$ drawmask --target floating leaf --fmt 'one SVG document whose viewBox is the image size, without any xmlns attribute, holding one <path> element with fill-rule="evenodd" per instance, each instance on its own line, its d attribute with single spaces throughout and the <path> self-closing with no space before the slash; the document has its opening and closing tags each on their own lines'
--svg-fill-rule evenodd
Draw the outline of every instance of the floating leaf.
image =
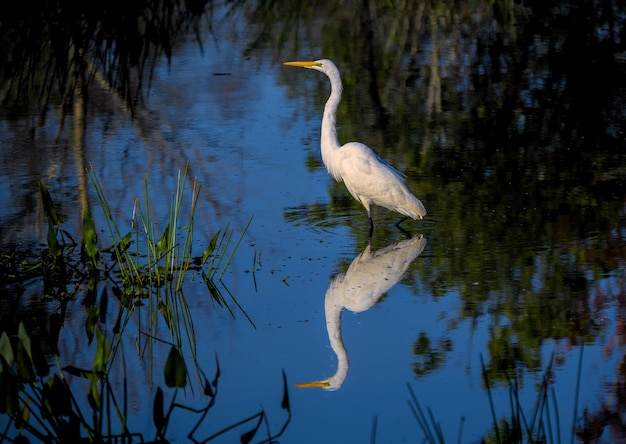
<svg viewBox="0 0 626 444">
<path fill-rule="evenodd" d="M 164 373 L 166 385 L 171 388 L 183 388 L 186 386 L 187 368 L 182 356 L 176 347 L 172 346 L 166 362 L 165 364 Z"/>
</svg>

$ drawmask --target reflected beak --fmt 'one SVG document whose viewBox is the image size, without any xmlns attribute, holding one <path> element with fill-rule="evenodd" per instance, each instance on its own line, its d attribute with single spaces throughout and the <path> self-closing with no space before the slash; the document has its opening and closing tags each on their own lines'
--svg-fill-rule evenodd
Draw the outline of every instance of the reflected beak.
<svg viewBox="0 0 626 444">
<path fill-rule="evenodd" d="M 316 66 L 321 66 L 321 63 L 313 61 L 293 61 L 289 62 L 285 62 L 284 65 L 291 66 L 301 67 L 310 68 Z"/>
<path fill-rule="evenodd" d="M 312 381 L 314 382 L 302 383 L 297 383 L 293 385 L 300 388 L 326 388 L 330 387 L 330 383 L 327 381 Z"/>
</svg>

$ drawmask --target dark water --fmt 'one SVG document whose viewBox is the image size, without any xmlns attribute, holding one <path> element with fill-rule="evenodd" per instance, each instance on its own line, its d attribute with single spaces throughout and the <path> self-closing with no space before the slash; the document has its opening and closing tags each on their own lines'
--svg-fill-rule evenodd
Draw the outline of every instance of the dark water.
<svg viewBox="0 0 626 444">
<path fill-rule="evenodd" d="M 551 409 L 549 442 L 602 431 L 607 443 L 623 437 L 623 332 L 625 160 L 624 123 L 625 36 L 623 5 L 618 2 L 479 3 L 473 6 L 427 2 L 299 5 L 260 3 L 176 6 L 174 12 L 145 4 L 124 14 L 110 5 L 94 14 L 53 2 L 42 10 L 18 10 L 0 21 L 1 33 L 11 37 L 26 19 L 29 32 L 2 41 L 0 140 L 0 240 L 3 252 L 38 252 L 46 242 L 47 225 L 37 184 L 43 180 L 65 219 L 62 228 L 81 240 L 83 208 L 92 210 L 101 247 L 110 245 L 104 217 L 84 168 L 91 166 L 101 181 L 114 217 L 129 232 L 135 199 L 145 199 L 144 179 L 157 229 L 164 229 L 178 174 L 189 163 L 189 176 L 201 183 L 193 244 L 199 255 L 216 232 L 229 226 L 237 237 L 254 217 L 221 281 L 230 311 L 213 300 L 198 271 L 186 281 L 177 334 L 150 298 L 132 312 L 113 291 L 114 282 L 102 282 L 96 294 L 100 302 L 107 287 L 108 306 L 100 308 L 97 326 L 117 349 L 111 359 L 109 380 L 118 391 L 127 377 L 129 429 L 154 438 L 153 405 L 157 387 L 165 387 L 163 364 L 173 343 L 211 379 L 218 359 L 221 373 L 217 401 L 196 435 L 205 437 L 264 408 L 273 434 L 285 424 L 282 371 L 286 374 L 292 416 L 281 439 L 285 442 L 364 442 L 421 442 L 425 434 L 407 403 L 413 390 L 422 408 L 430 407 L 447 441 L 475 442 L 494 433 L 490 399 L 499 418 L 510 420 L 510 386 L 518 383 L 520 407 L 529 419 L 536 408 L 542 382 L 547 377 Z M 323 74 L 281 66 L 284 60 L 332 58 L 343 72 L 344 96 L 338 115 L 340 141 L 364 141 L 402 172 L 429 212 L 424 222 L 405 222 L 414 243 L 394 227 L 398 215 L 375 209 L 376 230 L 369 244 L 366 212 L 325 172 L 319 153 L 319 119 L 330 88 Z M 71 301 L 42 300 L 46 281 L 33 276 L 22 285 L 3 267 L 2 327 L 13 336 L 19 320 L 37 319 L 55 332 L 60 365 L 92 369 L 97 344 L 87 339 L 89 289 L 81 282 Z M 184 442 L 198 416 L 178 410 L 167 438 Z M 206 404 L 193 369 L 190 388 L 176 400 L 196 407 Z M 83 379 L 70 375 L 81 408 L 90 411 Z M 327 390 L 292 385 L 332 377 Z M 253 426 L 244 425 L 214 441 L 231 442 Z M 129 320 L 122 335 L 114 328 L 121 312 Z"/>
</svg>

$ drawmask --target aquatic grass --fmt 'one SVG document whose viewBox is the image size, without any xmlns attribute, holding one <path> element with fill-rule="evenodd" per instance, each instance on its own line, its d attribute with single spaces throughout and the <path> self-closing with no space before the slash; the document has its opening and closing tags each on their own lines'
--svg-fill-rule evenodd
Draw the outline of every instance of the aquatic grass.
<svg viewBox="0 0 626 444">
<path fill-rule="evenodd" d="M 164 342 L 180 348 L 186 341 L 197 375 L 197 358 L 195 337 L 191 311 L 183 292 L 186 277 L 190 271 L 199 271 L 206 285 L 212 301 L 227 309 L 234 318 L 235 314 L 230 305 L 231 300 L 253 325 L 252 321 L 238 302 L 223 283 L 222 278 L 251 223 L 251 217 L 238 238 L 234 239 L 234 231 L 227 226 L 224 230 L 218 230 L 200 256 L 193 256 L 194 221 L 201 185 L 194 179 L 190 190 L 187 189 L 188 177 L 188 164 L 184 170 L 178 172 L 175 192 L 170 196 L 167 224 L 160 234 L 157 229 L 157 224 L 152 218 L 151 196 L 147 179 L 143 185 L 143 204 L 138 197 L 134 201 L 131 231 L 124 235 L 112 215 L 102 185 L 91 166 L 89 176 L 104 214 L 112 244 L 110 248 L 117 264 L 122 288 L 120 298 L 126 300 L 125 309 L 120 325 L 125 326 L 135 309 L 139 310 L 138 322 L 140 334 L 137 344 L 139 355 L 143 357 L 147 353 L 152 363 L 154 342 Z M 168 340 L 161 339 L 159 329 L 162 323 L 170 336 Z M 141 315 L 142 307 L 147 303 L 147 323 Z"/>
<path fill-rule="evenodd" d="M 441 444 L 445 443 L 442 431 L 441 426 L 435 419 L 433 414 L 430 408 L 427 408 L 428 418 L 425 414 L 411 386 L 407 384 L 408 389 L 411 397 L 408 402 L 409 403 L 409 407 L 425 436 L 425 441 L 431 444 Z"/>
<path fill-rule="evenodd" d="M 264 409 L 248 417 L 226 426 L 209 436 L 201 439 L 195 437 L 210 411 L 216 407 L 219 380 L 221 373 L 217 355 L 215 374 L 211 381 L 200 369 L 202 390 L 205 398 L 199 408 L 185 405 L 177 401 L 177 393 L 188 385 L 186 366 L 177 348 L 173 346 L 162 369 L 167 389 L 173 392 L 169 403 L 166 407 L 164 388 L 157 387 L 152 406 L 153 429 L 148 432 L 142 422 L 136 426 L 145 432 L 135 432 L 129 417 L 129 399 L 128 380 L 124 359 L 122 367 L 121 386 L 109 379 L 109 362 L 113 357 L 109 340 L 103 330 L 96 328 L 96 343 L 91 368 L 80 368 L 70 365 L 62 367 L 58 350 L 53 351 L 53 361 L 48 359 L 41 348 L 35 346 L 24 323 L 20 323 L 16 332 L 0 331 L 0 389 L 4 395 L 0 399 L 0 412 L 8 419 L 0 433 L 0 442 L 124 442 L 144 442 L 147 438 L 151 442 L 168 442 L 167 433 L 170 424 L 178 430 L 186 425 L 190 428 L 186 436 L 193 442 L 209 442 L 229 432 L 239 430 L 239 442 L 250 443 L 254 437 L 264 442 L 273 442 L 284 433 L 291 419 L 291 413 L 286 376 L 283 370 L 282 399 L 280 406 L 287 414 L 278 433 L 270 430 L 268 416 Z M 183 412 L 190 413 L 184 422 L 172 422 L 176 411 L 175 421 L 179 421 Z M 67 380 L 70 375 L 74 377 L 71 383 Z M 40 329 L 45 329 L 44 325 L 36 325 Z M 36 365 L 41 361 L 46 365 Z"/>
<path fill-rule="evenodd" d="M 492 422 L 492 428 L 485 436 L 481 442 L 510 443 L 536 442 L 545 443 L 561 443 L 561 425 L 558 405 L 555 392 L 551 385 L 553 356 L 544 372 L 532 413 L 529 417 L 525 414 L 520 401 L 520 385 L 516 373 L 511 377 L 507 375 L 509 402 L 508 420 L 499 415 L 493 398 L 487 369 L 481 356 L 481 371 L 489 402 Z M 414 391 L 411 386 L 407 384 L 410 396 L 408 404 L 424 437 L 424 441 L 430 444 L 444 444 L 445 442 L 440 423 L 436 420 L 429 407 L 425 413 L 420 404 Z M 582 346 L 575 392 L 574 415 L 572 424 L 576 424 L 577 417 L 578 393 L 580 387 L 582 352 Z M 461 444 L 464 419 L 462 417 L 457 442 Z M 570 436 L 573 443 L 575 434 L 573 429 Z"/>
<path fill-rule="evenodd" d="M 228 227 L 215 233 L 205 250 L 197 257 L 192 255 L 194 220 L 201 186 L 194 178 L 191 191 L 191 203 L 189 209 L 189 219 L 185 222 L 181 220 L 184 210 L 183 205 L 188 177 L 188 164 L 184 171 L 178 173 L 176 191 L 171 195 L 168 224 L 159 236 L 151 216 L 150 196 L 147 179 L 144 182 L 144 206 L 136 198 L 133 209 L 132 224 L 133 231 L 123 235 L 109 207 L 102 185 L 92 167 L 88 170 L 89 176 L 104 214 L 112 244 L 108 249 L 113 251 L 123 282 L 138 294 L 145 293 L 147 288 L 153 288 L 171 285 L 170 290 L 177 291 L 182 289 L 186 277 L 190 270 L 201 270 L 204 280 L 221 281 L 240 243 L 252 222 L 252 216 L 232 246 L 234 231 Z"/>
<path fill-rule="evenodd" d="M 31 352 L 30 340 L 21 324 L 17 341 L 12 341 L 0 329 L 0 392 L 7 395 L 0 402 L 3 411 L 10 419 L 4 431 L 0 431 L 0 442 L 7 438 L 9 430 L 21 432 L 27 431 L 38 440 L 55 437 L 62 441 L 72 442 L 86 438 L 91 441 L 142 438 L 140 434 L 129 432 L 126 368 L 123 360 L 122 397 L 115 393 L 107 377 L 119 352 L 124 360 L 122 339 L 131 319 L 137 319 L 138 333 L 136 343 L 139 357 L 149 354 L 149 386 L 153 385 L 154 360 L 156 345 L 169 347 L 170 352 L 165 362 L 165 385 L 176 390 L 194 390 L 190 382 L 190 368 L 195 368 L 197 386 L 211 399 L 203 411 L 202 419 L 215 402 L 217 376 L 211 388 L 198 364 L 196 339 L 191 311 L 183 292 L 186 277 L 191 271 L 200 272 L 212 301 L 235 315 L 232 304 L 254 324 L 222 279 L 251 223 L 251 218 L 238 238 L 228 226 L 214 235 L 200 257 L 192 256 L 194 217 L 197 206 L 200 186 L 194 179 L 191 189 L 191 204 L 186 206 L 187 168 L 178 174 L 176 192 L 171 196 L 167 227 L 159 234 L 152 220 L 148 184 L 144 181 L 144 204 L 137 197 L 133 210 L 133 223 L 129 232 L 124 234 L 114 217 L 106 198 L 102 184 L 91 166 L 88 174 L 103 213 L 111 245 L 105 249 L 99 246 L 95 222 L 89 208 L 82 209 L 83 236 L 80 255 L 75 254 L 78 245 L 61 226 L 63 219 L 44 183 L 40 182 L 40 191 L 48 226 L 47 247 L 37 260 L 24 259 L 27 255 L 15 251 L 0 254 L 10 262 L 2 265 L 2 271 L 24 286 L 22 279 L 44 279 L 44 296 L 66 301 L 81 291 L 86 312 L 85 331 L 89 344 L 96 348 L 91 369 L 82 369 L 69 365 L 61 368 L 56 346 L 50 343 L 57 369 L 49 365 L 41 351 Z M 223 433 L 240 428 L 251 422 L 257 424 L 241 435 L 240 440 L 246 442 L 257 436 L 264 424 L 269 442 L 283 433 L 291 416 L 284 374 L 283 406 L 289 415 L 277 435 L 270 432 L 267 415 L 264 410 L 224 429 L 206 442 Z M 158 438 L 163 438 L 173 408 L 187 408 L 173 400 L 167 413 L 159 409 L 162 404 L 156 398 L 153 411 Z M 112 328 L 105 329 L 110 292 L 119 300 L 118 309 Z M 78 402 L 66 381 L 67 374 L 86 381 L 80 386 L 86 399 Z M 187 364 L 183 351 L 189 351 L 193 367 Z M 169 338 L 162 338 L 161 326 L 165 326 Z M 86 404 L 91 411 L 83 411 Z M 181 217 L 190 214 L 186 221 Z"/>
</svg>

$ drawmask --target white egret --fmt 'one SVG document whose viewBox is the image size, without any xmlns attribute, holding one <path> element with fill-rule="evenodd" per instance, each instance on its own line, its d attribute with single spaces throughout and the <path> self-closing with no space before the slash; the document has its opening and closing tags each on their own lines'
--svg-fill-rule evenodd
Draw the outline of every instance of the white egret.
<svg viewBox="0 0 626 444">
<path fill-rule="evenodd" d="M 369 309 L 379 301 L 381 297 L 400 281 L 410 265 L 423 251 L 427 242 L 424 236 L 420 235 L 391 245 L 377 251 L 371 251 L 370 245 L 352 261 L 347 271 L 336 276 L 332 279 L 325 295 L 325 314 L 327 331 L 331 347 L 337 356 L 337 369 L 334 375 L 324 380 L 294 384 L 298 387 L 303 388 L 319 387 L 328 390 L 336 390 L 340 388 L 347 377 L 349 366 L 348 353 L 342 338 L 341 323 L 341 315 L 344 308 L 356 313 L 360 313 Z"/>
<path fill-rule="evenodd" d="M 397 223 L 399 224 L 407 218 L 421 219 L 426 215 L 426 211 L 421 201 L 408 189 L 403 175 L 383 160 L 372 150 L 367 146 L 358 142 L 350 142 L 340 146 L 338 139 L 336 125 L 336 113 L 341 97 L 343 87 L 339 70 L 333 62 L 327 59 L 312 61 L 296 61 L 283 63 L 286 65 L 306 68 L 320 71 L 329 77 L 331 85 L 331 94 L 325 105 L 321 129 L 321 153 L 323 162 L 331 176 L 337 181 L 343 181 L 351 195 L 365 207 L 370 224 L 370 236 L 373 230 L 373 223 L 371 215 L 371 206 L 376 205 L 399 213 L 405 217 Z"/>
</svg>

